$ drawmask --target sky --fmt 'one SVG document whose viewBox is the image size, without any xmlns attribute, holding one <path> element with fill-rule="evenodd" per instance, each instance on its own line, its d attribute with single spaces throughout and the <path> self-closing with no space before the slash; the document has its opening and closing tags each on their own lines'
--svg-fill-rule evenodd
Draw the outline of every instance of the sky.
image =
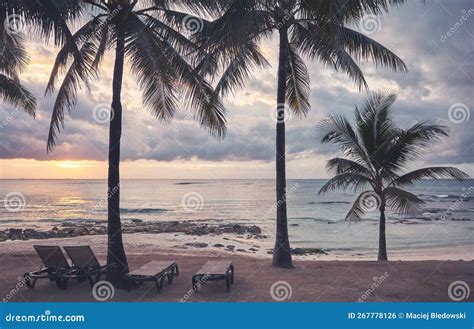
<svg viewBox="0 0 474 329">
<path fill-rule="evenodd" d="M 360 63 L 371 90 L 389 90 L 399 94 L 392 114 L 402 128 L 426 119 L 449 126 L 450 135 L 434 145 L 430 151 L 411 167 L 453 165 L 474 176 L 473 118 L 470 111 L 474 108 L 474 3 L 468 0 L 411 2 L 380 17 L 367 17 L 357 29 L 386 46 L 402 58 L 408 66 L 409 73 L 394 73 L 387 69 L 374 67 L 371 63 Z M 178 112 L 172 122 L 164 124 L 158 121 L 141 105 L 141 94 L 134 77 L 126 68 L 122 100 L 123 117 L 121 177 L 127 179 L 272 179 L 275 175 L 274 167 L 277 48 L 278 41 L 274 38 L 261 44 L 263 51 L 272 67 L 256 70 L 244 89 L 225 100 L 228 125 L 226 138 L 218 140 L 211 136 L 194 121 L 190 112 L 183 108 Z M 110 109 L 111 93 L 112 53 L 108 53 L 102 65 L 102 76 L 89 91 L 80 91 L 75 109 L 66 116 L 66 125 L 59 135 L 57 146 L 52 153 L 46 154 L 46 143 L 54 96 L 44 96 L 45 87 L 58 49 L 31 37 L 27 41 L 27 49 L 31 59 L 27 69 L 21 75 L 22 83 L 36 95 L 38 102 L 36 120 L 5 103 L 0 102 L 0 179 L 21 178 L 71 178 L 106 179 L 107 173 L 108 122 L 102 115 Z M 341 154 L 337 147 L 320 144 L 316 128 L 317 123 L 332 113 L 342 113 L 352 119 L 354 106 L 363 103 L 366 91 L 361 91 L 343 74 L 306 59 L 311 80 L 310 113 L 302 119 L 291 117 L 286 122 L 287 136 L 287 178 L 329 178 L 325 167 L 326 160 Z"/>
</svg>

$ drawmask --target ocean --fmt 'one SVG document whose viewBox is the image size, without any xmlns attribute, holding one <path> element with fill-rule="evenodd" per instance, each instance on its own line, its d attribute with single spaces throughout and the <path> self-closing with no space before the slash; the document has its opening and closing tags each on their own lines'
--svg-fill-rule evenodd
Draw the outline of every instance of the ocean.
<svg viewBox="0 0 474 329">
<path fill-rule="evenodd" d="M 123 221 L 139 219 L 145 221 L 196 221 L 208 223 L 258 225 L 269 239 L 273 240 L 275 223 L 275 192 L 273 180 L 123 180 L 121 184 L 121 212 Z M 287 180 L 289 230 L 292 247 L 309 247 L 320 248 L 339 254 L 363 255 L 377 253 L 378 211 L 369 212 L 363 220 L 351 223 L 345 220 L 345 216 L 355 198 L 355 194 L 348 191 L 336 192 L 321 196 L 317 193 L 326 180 Z M 474 246 L 474 180 L 467 180 L 461 183 L 450 180 L 426 180 L 409 190 L 427 201 L 421 216 L 403 217 L 388 211 L 387 238 L 388 250 L 399 252 L 407 250 L 421 254 L 433 248 L 451 248 L 453 253 L 463 253 L 463 249 Z M 4 199 L 0 204 L 0 229 L 13 228 L 49 229 L 62 222 L 83 222 L 106 221 L 106 193 L 107 185 L 105 180 L 1 180 L 0 185 L 0 196 Z"/>
</svg>

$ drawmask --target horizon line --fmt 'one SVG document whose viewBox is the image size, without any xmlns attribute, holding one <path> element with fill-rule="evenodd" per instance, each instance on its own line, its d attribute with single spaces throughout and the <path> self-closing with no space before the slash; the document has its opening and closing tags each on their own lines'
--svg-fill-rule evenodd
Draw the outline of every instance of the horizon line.
<svg viewBox="0 0 474 329">
<path fill-rule="evenodd" d="M 121 180 L 271 180 L 275 180 L 275 178 L 150 178 L 121 178 Z M 107 178 L 0 178 L 0 181 L 5 180 L 102 180 L 107 181 Z M 289 180 L 327 180 L 331 178 L 286 178 Z M 452 178 L 444 178 L 438 179 L 430 178 L 426 178 L 422 180 L 457 180 Z M 474 177 L 469 177 L 464 180 L 473 180 Z"/>
</svg>

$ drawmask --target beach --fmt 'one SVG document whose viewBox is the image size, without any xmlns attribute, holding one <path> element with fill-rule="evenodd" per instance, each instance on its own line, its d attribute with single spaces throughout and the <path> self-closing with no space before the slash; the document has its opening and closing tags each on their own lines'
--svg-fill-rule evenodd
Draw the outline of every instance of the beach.
<svg viewBox="0 0 474 329">
<path fill-rule="evenodd" d="M 474 275 L 474 245 L 472 240 L 473 220 L 473 202 L 465 192 L 472 182 L 461 184 L 449 181 L 438 184 L 428 181 L 414 190 L 429 203 L 421 217 L 401 218 L 390 214 L 387 225 L 389 262 L 377 262 L 377 214 L 370 214 L 362 222 L 350 223 L 344 220 L 344 215 L 354 196 L 343 192 L 329 197 L 314 196 L 322 180 L 289 180 L 288 202 L 292 210 L 289 215 L 289 231 L 295 269 L 283 269 L 272 266 L 275 212 L 272 181 L 235 180 L 167 181 L 144 181 L 133 180 L 124 182 L 122 217 L 123 241 L 131 271 L 152 260 L 176 260 L 181 272 L 171 286 L 166 285 L 161 293 L 157 293 L 153 284 L 144 284 L 129 292 L 115 288 L 112 301 L 172 301 L 176 302 L 223 301 L 344 301 L 349 302 L 404 301 L 449 301 L 448 288 L 453 282 L 462 281 L 472 286 Z M 0 292 L 7 302 L 22 301 L 95 301 L 88 283 L 72 282 L 64 292 L 49 282 L 39 281 L 34 289 L 27 289 L 19 276 L 39 268 L 40 261 L 32 245 L 54 245 L 65 246 L 90 245 L 104 265 L 107 249 L 106 201 L 99 195 L 106 182 L 99 180 L 26 181 L 8 181 L 1 187 L 7 191 L 11 184 L 25 195 L 24 206 L 13 212 L 4 212 L 0 224 L 0 261 L 2 269 Z M 191 277 L 208 259 L 232 260 L 236 269 L 236 281 L 228 294 L 222 281 L 206 283 L 197 293 L 191 290 Z M 461 207 L 453 208 L 458 199 L 462 201 Z"/>
<path fill-rule="evenodd" d="M 158 249 L 177 249 L 184 252 L 197 247 L 200 251 L 225 251 L 267 257 L 274 244 L 276 209 L 274 199 L 275 189 L 273 180 L 126 180 L 122 181 L 121 208 L 122 223 L 126 238 L 133 234 L 135 240 L 129 242 L 133 245 L 153 245 Z M 34 240 L 55 237 L 100 236 L 106 233 L 107 219 L 106 180 L 4 180 L 0 186 L 0 194 L 7 194 L 11 191 L 17 191 L 24 196 L 22 206 L 10 211 L 0 211 L 0 244 L 13 238 Z M 393 260 L 425 260 L 430 259 L 471 260 L 474 248 L 472 233 L 474 229 L 474 200 L 470 193 L 473 180 L 462 182 L 425 180 L 411 190 L 426 201 L 423 213 L 418 216 L 400 216 L 394 213 L 387 214 L 387 242 L 389 254 Z M 341 192 L 321 196 L 316 193 L 326 180 L 288 180 L 288 227 L 291 245 L 300 254 L 313 250 L 313 255 L 305 255 L 303 259 L 376 260 L 378 244 L 378 212 L 369 212 L 363 220 L 351 223 L 344 218 L 355 199 L 355 194 Z M 185 243 L 199 243 L 193 247 Z M 32 242 L 26 246 L 31 249 Z M 153 234 L 160 234 L 159 239 Z"/>
<path fill-rule="evenodd" d="M 153 259 L 177 261 L 180 273 L 171 285 L 165 284 L 161 293 L 157 293 L 153 284 L 146 283 L 130 291 L 115 289 L 113 298 L 109 301 L 157 301 L 180 302 L 221 301 L 275 301 L 281 299 L 291 302 L 312 302 L 335 301 L 358 302 L 383 302 L 449 301 L 448 288 L 451 283 L 461 280 L 472 286 L 474 282 L 474 261 L 431 260 L 378 262 L 366 260 L 329 260 L 326 255 L 318 255 L 318 260 L 309 260 L 304 256 L 295 256 L 295 269 L 272 268 L 270 255 L 248 253 L 233 251 L 226 251 L 221 248 L 196 248 L 180 249 L 159 247 L 158 243 L 165 245 L 172 238 L 170 234 L 147 235 L 143 234 L 125 234 L 124 239 L 130 269 L 135 269 Z M 43 280 L 39 281 L 33 290 L 26 288 L 19 278 L 24 272 L 39 269 L 40 262 L 32 247 L 34 243 L 69 245 L 90 244 L 102 263 L 105 258 L 105 236 L 84 236 L 73 238 L 3 242 L 0 257 L 2 265 L 2 279 L 0 283 L 0 294 L 5 297 L 4 302 L 29 301 L 95 301 L 88 283 L 71 282 L 67 290 L 58 290 L 54 284 Z M 235 283 L 227 293 L 223 281 L 205 283 L 195 294 L 191 289 L 191 276 L 208 260 L 215 259 L 231 260 L 235 266 Z M 279 294 L 277 289 L 278 285 L 282 286 Z M 468 300 L 474 301 L 472 293 Z M 156 243 L 145 243 L 154 239 Z"/>
</svg>

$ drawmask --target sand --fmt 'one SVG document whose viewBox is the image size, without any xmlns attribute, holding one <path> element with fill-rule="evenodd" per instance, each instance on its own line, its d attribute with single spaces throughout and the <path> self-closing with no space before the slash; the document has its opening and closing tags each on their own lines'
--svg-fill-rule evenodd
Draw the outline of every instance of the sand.
<svg viewBox="0 0 474 329">
<path fill-rule="evenodd" d="M 454 261 L 445 259 L 420 261 L 395 261 L 385 262 L 354 260 L 308 260 L 304 257 L 295 257 L 295 269 L 272 268 L 270 256 L 263 253 L 254 254 L 222 251 L 217 248 L 161 249 L 156 246 L 160 243 L 149 244 L 134 242 L 133 237 L 126 236 L 126 247 L 130 269 L 136 268 L 152 259 L 176 260 L 180 267 L 180 274 L 171 285 L 165 284 L 163 291 L 158 294 L 153 285 L 146 283 L 131 291 L 115 289 L 112 301 L 180 302 L 223 301 L 273 301 L 277 300 L 317 302 L 328 301 L 367 302 L 382 301 L 386 302 L 423 301 L 450 301 L 448 287 L 455 281 L 464 281 L 470 287 L 474 287 L 474 261 Z M 38 241 L 7 241 L 0 244 L 0 295 L 6 302 L 21 301 L 95 301 L 90 285 L 86 282 L 82 283 L 72 282 L 67 290 L 63 291 L 57 289 L 55 285 L 45 280 L 39 281 L 34 289 L 28 289 L 18 280 L 19 274 L 39 268 L 40 262 L 31 245 Z M 197 271 L 204 262 L 210 259 L 229 259 L 234 262 L 236 270 L 235 282 L 230 292 L 226 292 L 224 281 L 206 283 L 196 294 L 190 290 L 192 274 Z M 77 238 L 39 241 L 43 244 L 75 244 L 90 243 L 100 259 L 105 258 L 105 237 L 83 237 Z M 173 238 L 160 235 L 153 236 L 156 241 Z M 474 293 L 464 300 L 474 301 Z"/>
</svg>

